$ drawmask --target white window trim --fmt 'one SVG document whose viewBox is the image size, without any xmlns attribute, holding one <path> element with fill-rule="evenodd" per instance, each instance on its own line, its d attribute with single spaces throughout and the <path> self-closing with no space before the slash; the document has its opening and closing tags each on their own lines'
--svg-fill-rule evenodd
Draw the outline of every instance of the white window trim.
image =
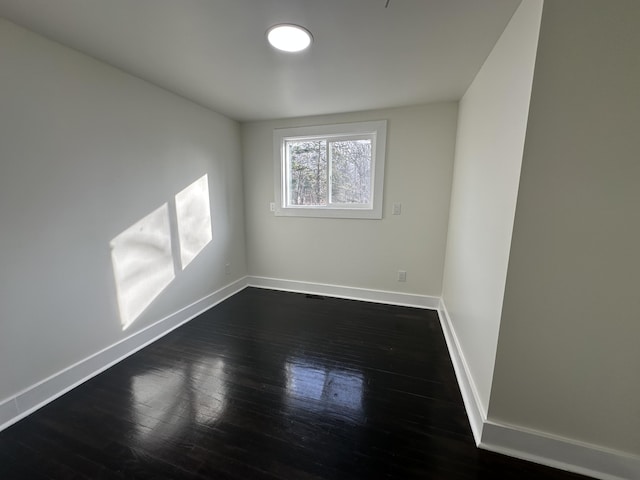
<svg viewBox="0 0 640 480">
<path fill-rule="evenodd" d="M 376 121 L 274 129 L 274 145 L 275 215 L 282 216 L 369 219 L 382 219 L 382 214 L 387 120 Z M 285 140 L 300 138 L 318 138 L 337 137 L 346 138 L 363 135 L 373 135 L 372 152 L 372 201 L 370 206 L 338 206 L 334 205 L 320 206 L 303 206 L 287 207 L 286 202 L 284 188 L 286 184 L 286 169 Z"/>
</svg>

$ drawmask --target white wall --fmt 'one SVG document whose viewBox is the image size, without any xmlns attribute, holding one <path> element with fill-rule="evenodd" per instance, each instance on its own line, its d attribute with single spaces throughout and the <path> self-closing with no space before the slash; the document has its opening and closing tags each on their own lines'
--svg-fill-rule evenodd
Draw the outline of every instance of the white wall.
<svg viewBox="0 0 640 480">
<path fill-rule="evenodd" d="M 567 0 L 545 2 L 511 251 L 489 415 L 494 420 L 612 449 L 640 455 L 640 294 L 640 160 L 640 53 L 640 3 L 635 0 Z M 637 472 L 625 478 L 637 478 Z"/>
<path fill-rule="evenodd" d="M 113 68 L 0 20 L 0 402 L 50 375 L 172 313 L 246 274 L 244 243 L 239 124 Z M 185 269 L 176 272 L 175 279 L 128 329 L 123 332 L 119 316 L 109 242 L 134 223 L 175 197 L 176 193 L 208 173 L 213 239 Z M 225 275 L 224 263 L 231 262 L 232 275 Z"/>
<path fill-rule="evenodd" d="M 453 184 L 443 286 L 443 300 L 447 309 L 473 384 L 482 415 L 487 413 L 498 335 L 525 134 L 542 6 L 541 0 L 525 0 L 517 10 L 472 84 L 460 102 Z"/>
<path fill-rule="evenodd" d="M 252 275 L 370 289 L 440 296 L 452 168 L 457 109 L 455 102 L 359 113 L 242 124 L 244 166 L 245 212 L 249 271 Z M 269 203 L 274 200 L 274 185 L 273 132 L 275 128 L 372 120 L 388 119 L 388 131 L 383 213 L 383 220 L 370 220 L 276 217 L 269 210 Z M 397 270 L 407 270 L 407 283 L 398 283 Z M 394 203 L 402 203 L 402 215 L 390 215 Z"/>
</svg>

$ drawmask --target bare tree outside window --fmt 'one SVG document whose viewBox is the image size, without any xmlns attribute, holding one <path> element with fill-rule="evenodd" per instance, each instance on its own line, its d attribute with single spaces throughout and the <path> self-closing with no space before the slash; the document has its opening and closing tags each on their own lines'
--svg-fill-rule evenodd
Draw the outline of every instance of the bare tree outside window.
<svg viewBox="0 0 640 480">
<path fill-rule="evenodd" d="M 331 142 L 331 203 L 346 204 L 369 204 L 371 199 L 371 140 L 342 141 Z"/>
<path fill-rule="evenodd" d="M 323 139 L 321 140 L 301 140 L 287 141 L 288 167 L 289 172 L 288 187 L 290 205 L 325 206 L 331 204 L 369 204 L 371 197 L 371 139 L 333 141 Z"/>
<path fill-rule="evenodd" d="M 289 204 L 294 205 L 304 205 L 319 206 L 327 204 L 327 154 L 325 141 L 287 141 L 290 174 L 289 179 Z"/>
<path fill-rule="evenodd" d="M 274 129 L 275 200 L 270 207 L 275 216 L 375 219 L 382 218 L 382 200 L 384 181 L 384 167 L 386 143 L 386 120 L 364 122 Z"/>
</svg>

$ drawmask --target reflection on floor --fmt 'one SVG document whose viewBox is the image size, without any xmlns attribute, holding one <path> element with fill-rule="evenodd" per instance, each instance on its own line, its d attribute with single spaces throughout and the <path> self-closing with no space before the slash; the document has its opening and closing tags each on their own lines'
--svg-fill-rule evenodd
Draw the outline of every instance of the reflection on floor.
<svg viewBox="0 0 640 480">
<path fill-rule="evenodd" d="M 298 357 L 286 362 L 285 367 L 287 382 L 287 405 L 291 410 L 302 409 L 316 412 L 320 415 L 328 415 L 342 417 L 345 421 L 358 422 L 364 418 L 362 399 L 363 395 L 363 374 L 359 372 L 327 368 L 317 364 L 308 363 L 302 358 Z"/>
<path fill-rule="evenodd" d="M 225 404 L 226 386 L 224 375 L 224 361 L 220 358 L 213 358 L 208 363 L 184 364 L 182 368 L 167 368 L 160 371 L 146 372 L 131 377 L 132 404 L 136 429 L 137 443 L 152 449 L 159 442 L 172 438 L 179 431 L 192 425 L 213 425 L 223 412 Z"/>
</svg>

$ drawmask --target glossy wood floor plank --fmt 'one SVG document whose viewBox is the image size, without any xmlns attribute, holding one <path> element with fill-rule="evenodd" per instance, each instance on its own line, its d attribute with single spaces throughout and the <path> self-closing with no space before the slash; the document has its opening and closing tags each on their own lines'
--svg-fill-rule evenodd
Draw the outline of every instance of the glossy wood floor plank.
<svg viewBox="0 0 640 480">
<path fill-rule="evenodd" d="M 248 288 L 28 417 L 0 434 L 0 479 L 315 479 L 485 479 L 502 477 L 524 479 L 579 479 L 584 477 L 476 449 L 436 313 L 430 311 Z"/>
</svg>

